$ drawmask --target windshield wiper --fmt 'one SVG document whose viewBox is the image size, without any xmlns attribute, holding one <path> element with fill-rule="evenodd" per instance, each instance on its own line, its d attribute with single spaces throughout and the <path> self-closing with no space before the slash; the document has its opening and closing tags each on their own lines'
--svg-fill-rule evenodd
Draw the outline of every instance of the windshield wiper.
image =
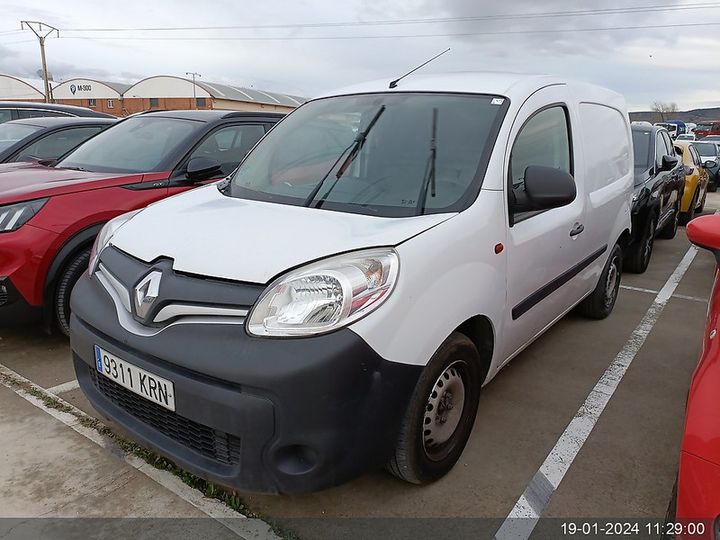
<svg viewBox="0 0 720 540">
<path fill-rule="evenodd" d="M 74 167 L 67 166 L 63 167 L 59 167 L 61 168 L 69 170 L 82 171 L 84 172 L 88 170 L 87 169 L 80 167 Z"/>
<path fill-rule="evenodd" d="M 430 153 L 426 167 L 417 207 L 417 213 L 421 215 L 425 213 L 426 201 L 427 201 L 428 187 L 430 188 L 431 195 L 434 199 L 436 195 L 436 169 L 437 147 L 437 129 L 438 109 L 433 107 L 432 114 L 432 121 L 430 147 Z"/>
<path fill-rule="evenodd" d="M 354 159 L 358 155 L 362 148 L 369 133 L 376 123 L 386 108 L 383 104 L 375 114 L 368 124 L 366 128 L 358 133 L 353 141 L 340 155 L 320 181 L 315 186 L 304 202 L 304 206 L 310 206 L 327 178 L 346 153 L 349 153 L 339 168 L 333 183 L 315 205 L 316 208 L 320 208 Z"/>
</svg>

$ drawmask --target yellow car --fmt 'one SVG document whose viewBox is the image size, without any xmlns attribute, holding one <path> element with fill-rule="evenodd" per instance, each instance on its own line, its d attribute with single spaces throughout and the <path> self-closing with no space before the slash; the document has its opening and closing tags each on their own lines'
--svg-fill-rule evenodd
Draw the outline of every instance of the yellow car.
<svg viewBox="0 0 720 540">
<path fill-rule="evenodd" d="M 702 212 L 704 208 L 709 180 L 709 175 L 703 164 L 700 156 L 692 141 L 675 140 L 674 144 L 676 152 L 681 155 L 683 163 L 686 168 L 685 184 L 681 204 L 681 222 L 686 223 L 695 217 L 696 212 Z"/>
</svg>

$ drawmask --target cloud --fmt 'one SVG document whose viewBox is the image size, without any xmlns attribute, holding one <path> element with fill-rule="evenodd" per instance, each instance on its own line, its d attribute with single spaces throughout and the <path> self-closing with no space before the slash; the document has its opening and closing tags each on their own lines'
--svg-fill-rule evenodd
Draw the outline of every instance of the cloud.
<svg viewBox="0 0 720 540">
<path fill-rule="evenodd" d="M 82 75 L 126 82 L 157 74 L 185 75 L 186 70 L 200 72 L 203 79 L 309 96 L 364 80 L 396 77 L 449 46 L 453 51 L 429 66 L 424 71 L 481 70 L 552 73 L 605 85 L 622 92 L 633 105 L 648 107 L 653 100 L 675 101 L 684 106 L 720 100 L 717 84 L 709 74 L 718 70 L 720 38 L 714 37 L 720 25 L 692 28 L 589 32 L 579 30 L 596 27 L 674 24 L 720 20 L 720 9 L 712 9 L 524 19 L 444 22 L 428 24 L 279 29 L 242 29 L 215 31 L 113 34 L 72 32 L 71 28 L 209 26 L 441 18 L 462 18 L 493 15 L 636 7 L 649 5 L 646 0 L 605 0 L 601 5 L 560 0 L 518 0 L 503 4 L 488 0 L 346 0 L 340 3 L 323 0 L 270 0 L 253 4 L 253 9 L 232 0 L 211 0 L 203 10 L 190 0 L 156 0 L 151 3 L 128 0 L 110 16 L 102 10 L 89 10 L 83 0 L 33 0 L 34 11 L 14 3 L 3 8 L 4 31 L 17 28 L 15 21 L 32 16 L 61 28 L 61 39 L 47 40 L 48 63 L 56 79 Z M 140 40 L 136 37 L 163 37 L 377 36 L 420 34 L 469 34 L 473 35 L 351 40 L 246 41 Z M 33 77 L 40 64 L 36 41 L 0 48 L 0 72 Z M 528 30 L 567 30 L 560 33 L 516 33 Z M 664 5 L 680 6 L 689 0 L 665 0 Z M 16 34 L 9 37 L 0 34 L 0 43 L 19 40 Z M 109 37 L 113 39 L 76 39 L 80 37 Z"/>
</svg>

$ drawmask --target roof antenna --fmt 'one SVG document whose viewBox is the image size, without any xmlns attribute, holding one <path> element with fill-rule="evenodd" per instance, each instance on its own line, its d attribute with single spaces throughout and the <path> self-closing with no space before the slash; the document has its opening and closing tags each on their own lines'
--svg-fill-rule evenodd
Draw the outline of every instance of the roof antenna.
<svg viewBox="0 0 720 540">
<path fill-rule="evenodd" d="M 397 87 L 398 82 L 414 72 L 428 64 L 444 54 L 450 51 L 450 48 L 447 49 L 431 58 L 413 69 L 400 77 L 394 80 L 389 83 L 389 88 L 392 89 Z"/>
</svg>

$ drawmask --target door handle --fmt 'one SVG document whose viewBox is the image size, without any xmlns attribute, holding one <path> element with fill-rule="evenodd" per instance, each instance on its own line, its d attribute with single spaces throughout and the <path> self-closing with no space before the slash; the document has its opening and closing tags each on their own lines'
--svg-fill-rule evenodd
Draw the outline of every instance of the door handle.
<svg viewBox="0 0 720 540">
<path fill-rule="evenodd" d="M 577 221 L 574 225 L 573 229 L 569 232 L 570 237 L 575 237 L 580 234 L 584 231 L 584 225 L 578 222 Z"/>
</svg>

